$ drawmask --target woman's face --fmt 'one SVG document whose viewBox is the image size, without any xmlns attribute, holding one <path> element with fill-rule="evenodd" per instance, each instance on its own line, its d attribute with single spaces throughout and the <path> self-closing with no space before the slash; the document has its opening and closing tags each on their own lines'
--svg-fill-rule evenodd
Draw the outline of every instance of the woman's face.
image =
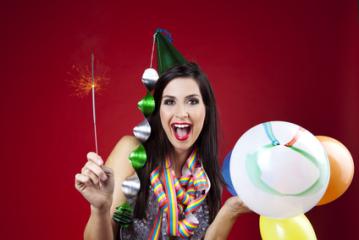
<svg viewBox="0 0 359 240">
<path fill-rule="evenodd" d="M 162 126 L 169 140 L 177 152 L 178 151 L 185 151 L 190 149 L 197 139 L 201 132 L 205 118 L 206 110 L 198 85 L 193 78 L 175 78 L 166 86 L 163 92 L 160 108 L 160 117 Z"/>
</svg>

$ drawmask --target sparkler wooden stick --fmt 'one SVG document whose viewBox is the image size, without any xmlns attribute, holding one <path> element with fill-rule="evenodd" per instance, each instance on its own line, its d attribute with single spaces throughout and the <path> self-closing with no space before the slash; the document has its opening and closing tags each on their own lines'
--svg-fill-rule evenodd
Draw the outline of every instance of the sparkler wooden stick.
<svg viewBox="0 0 359 240">
<path fill-rule="evenodd" d="M 98 149 L 97 131 L 96 120 L 96 116 L 95 99 L 95 85 L 94 68 L 94 53 L 92 50 L 91 55 L 91 70 L 92 86 L 92 90 L 91 88 L 92 94 L 92 107 L 93 117 L 94 135 L 95 143 L 96 153 L 99 154 Z"/>
</svg>

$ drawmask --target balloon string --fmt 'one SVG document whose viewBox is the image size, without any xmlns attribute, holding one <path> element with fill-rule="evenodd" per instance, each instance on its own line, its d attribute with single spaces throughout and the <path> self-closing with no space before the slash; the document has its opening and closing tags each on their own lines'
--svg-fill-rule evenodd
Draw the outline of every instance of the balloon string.
<svg viewBox="0 0 359 240">
<path fill-rule="evenodd" d="M 92 50 L 91 55 L 91 63 L 92 81 L 92 104 L 93 118 L 94 132 L 95 146 L 97 155 L 99 153 L 98 150 L 97 132 L 96 121 L 96 117 L 95 100 L 95 86 L 94 69 L 94 54 Z"/>
<path fill-rule="evenodd" d="M 290 147 L 294 145 L 298 140 L 302 132 L 303 133 L 305 130 L 303 128 L 299 128 L 297 132 L 293 138 L 286 144 L 285 145 L 285 146 Z"/>
<path fill-rule="evenodd" d="M 153 65 L 154 48 L 155 46 L 155 40 L 156 32 L 153 36 L 153 41 L 151 54 L 150 67 L 151 69 Z"/>
<path fill-rule="evenodd" d="M 280 145 L 279 141 L 276 139 L 274 135 L 272 130 L 272 126 L 270 122 L 268 122 L 263 124 L 264 126 L 267 137 L 271 140 L 273 146 Z M 303 128 L 299 128 L 294 136 L 288 143 L 284 144 L 284 146 L 289 147 L 293 146 L 298 140 L 301 135 L 305 130 Z"/>
<path fill-rule="evenodd" d="M 267 137 L 271 140 L 273 146 L 280 145 L 279 141 L 276 139 L 272 131 L 272 126 L 270 122 L 267 122 L 263 124 L 264 126 Z"/>
</svg>

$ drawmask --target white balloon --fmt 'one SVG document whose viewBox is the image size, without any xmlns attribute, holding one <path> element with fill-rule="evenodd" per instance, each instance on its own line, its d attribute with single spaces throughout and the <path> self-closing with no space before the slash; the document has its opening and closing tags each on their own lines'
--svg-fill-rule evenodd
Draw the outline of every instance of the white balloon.
<svg viewBox="0 0 359 240">
<path fill-rule="evenodd" d="M 317 138 L 308 131 L 295 124 L 281 121 L 274 121 L 257 125 L 243 134 L 237 142 L 232 152 L 230 164 L 230 174 L 233 186 L 238 195 L 250 209 L 260 215 L 273 218 L 290 218 L 306 212 L 315 206 L 323 196 L 328 185 L 330 172 L 329 162 L 325 151 Z"/>
</svg>

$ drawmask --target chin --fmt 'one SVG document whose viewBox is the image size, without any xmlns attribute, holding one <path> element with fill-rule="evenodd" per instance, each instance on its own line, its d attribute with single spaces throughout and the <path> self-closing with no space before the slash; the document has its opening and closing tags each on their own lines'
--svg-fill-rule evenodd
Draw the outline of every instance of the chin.
<svg viewBox="0 0 359 240">
<path fill-rule="evenodd" d="M 186 151 L 190 150 L 193 146 L 193 143 L 190 142 L 186 143 L 171 142 L 172 145 L 175 151 Z"/>
</svg>

